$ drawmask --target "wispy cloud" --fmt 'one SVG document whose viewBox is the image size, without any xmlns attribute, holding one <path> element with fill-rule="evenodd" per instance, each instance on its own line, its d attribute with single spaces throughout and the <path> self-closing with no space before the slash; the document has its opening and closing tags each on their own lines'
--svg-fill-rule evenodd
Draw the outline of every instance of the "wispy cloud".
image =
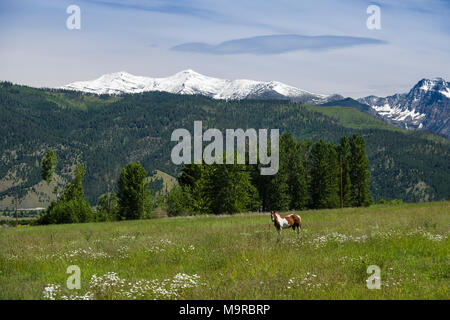
<svg viewBox="0 0 450 320">
<path fill-rule="evenodd" d="M 215 12 L 205 9 L 189 5 L 188 2 L 172 1 L 163 1 L 141 2 L 137 3 L 130 1 L 121 2 L 104 0 L 84 0 L 90 3 L 116 9 L 125 9 L 143 11 L 163 13 L 168 14 L 183 15 L 196 17 L 201 18 L 210 18 L 217 15 Z"/>
<path fill-rule="evenodd" d="M 285 28 L 267 23 L 253 20 L 247 17 L 243 18 L 225 12 L 213 4 L 206 4 L 200 1 L 168 0 L 142 0 L 138 2 L 131 0 L 83 0 L 84 2 L 100 6 L 111 9 L 124 10 L 131 10 L 180 16 L 191 17 L 206 21 L 212 22 L 216 24 L 228 24 L 264 28 L 272 31 L 273 32 L 288 32 Z"/>
<path fill-rule="evenodd" d="M 215 45 L 201 42 L 180 44 L 171 48 L 172 50 L 177 51 L 190 52 L 221 55 L 232 54 L 256 54 L 260 55 L 277 54 L 299 50 L 325 50 L 371 44 L 385 44 L 385 41 L 372 38 L 344 36 L 323 35 L 321 36 L 310 36 L 291 34 L 286 35 L 269 35 L 230 40 Z"/>
</svg>

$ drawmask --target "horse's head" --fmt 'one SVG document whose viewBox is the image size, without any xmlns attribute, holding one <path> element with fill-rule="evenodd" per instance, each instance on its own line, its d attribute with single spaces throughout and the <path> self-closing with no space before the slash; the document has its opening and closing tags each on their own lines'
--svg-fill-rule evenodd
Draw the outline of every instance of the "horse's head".
<svg viewBox="0 0 450 320">
<path fill-rule="evenodd" d="M 271 211 L 271 220 L 274 221 L 275 221 L 275 211 Z"/>
</svg>

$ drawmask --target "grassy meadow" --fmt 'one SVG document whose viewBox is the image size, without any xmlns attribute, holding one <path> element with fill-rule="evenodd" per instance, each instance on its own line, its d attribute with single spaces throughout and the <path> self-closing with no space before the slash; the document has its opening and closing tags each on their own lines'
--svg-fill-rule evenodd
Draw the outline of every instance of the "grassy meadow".
<svg viewBox="0 0 450 320">
<path fill-rule="evenodd" d="M 150 220 L 11 228 L 0 228 L 0 299 L 319 299 L 449 299 L 450 269 L 450 202 L 441 202 L 397 205 L 377 205 L 372 207 L 309 211 L 299 212 L 303 221 L 303 230 L 299 236 L 290 230 L 283 230 L 280 240 L 268 214 L 243 214 L 227 216 L 202 216 L 158 219 Z M 381 270 L 381 289 L 369 290 L 366 286 L 368 265 L 378 265 Z M 70 273 L 65 273 L 70 265 L 79 266 L 81 273 L 81 288 L 70 290 L 65 286 Z"/>
</svg>

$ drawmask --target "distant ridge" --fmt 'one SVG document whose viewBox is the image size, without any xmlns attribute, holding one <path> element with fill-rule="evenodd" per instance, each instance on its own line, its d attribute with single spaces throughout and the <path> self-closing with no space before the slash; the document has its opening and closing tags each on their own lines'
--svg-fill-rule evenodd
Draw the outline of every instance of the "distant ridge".
<svg viewBox="0 0 450 320">
<path fill-rule="evenodd" d="M 450 139 L 450 83 L 441 78 L 436 78 L 432 79 L 421 79 L 408 93 L 396 94 L 384 98 L 373 96 L 369 96 L 364 98 L 358 99 L 359 102 L 369 105 L 380 116 L 386 121 L 399 127 L 416 130 L 427 130 Z"/>
<path fill-rule="evenodd" d="M 165 78 L 154 78 L 138 76 L 133 75 L 124 71 L 114 73 L 106 74 L 94 80 L 74 82 L 61 87 L 63 89 L 73 90 L 96 94 L 111 94 L 138 93 L 150 91 L 161 91 L 179 94 L 198 94 L 210 97 L 216 99 L 235 100 L 244 99 L 280 99 L 312 104 L 318 104 L 330 101 L 344 98 L 338 95 L 331 95 L 317 94 L 275 81 L 265 82 L 245 79 L 229 80 L 210 77 L 200 74 L 190 69 L 188 69 Z"/>
</svg>

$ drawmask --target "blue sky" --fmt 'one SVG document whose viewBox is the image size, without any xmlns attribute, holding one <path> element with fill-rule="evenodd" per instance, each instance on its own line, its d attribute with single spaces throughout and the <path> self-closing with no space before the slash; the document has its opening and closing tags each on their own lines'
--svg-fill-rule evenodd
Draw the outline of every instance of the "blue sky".
<svg viewBox="0 0 450 320">
<path fill-rule="evenodd" d="M 78 80 L 90 80 L 108 72 L 125 71 L 141 76 L 164 77 L 185 69 L 192 69 L 205 75 L 231 79 L 242 78 L 260 80 L 276 80 L 316 93 L 339 93 L 346 96 L 359 97 L 373 94 L 383 96 L 408 90 L 421 78 L 442 77 L 450 81 L 450 1 L 436 0 L 423 1 L 413 0 L 372 2 L 359 0 L 335 1 L 321 0 L 315 1 L 285 0 L 271 1 L 249 0 L 208 1 L 204 0 L 185 1 L 179 0 L 71 0 L 1 0 L 0 5 L 0 79 L 40 87 L 58 86 Z M 367 7 L 373 3 L 381 8 L 381 30 L 370 30 L 366 27 Z M 67 8 L 72 3 L 81 8 L 81 30 L 66 29 Z"/>
</svg>

